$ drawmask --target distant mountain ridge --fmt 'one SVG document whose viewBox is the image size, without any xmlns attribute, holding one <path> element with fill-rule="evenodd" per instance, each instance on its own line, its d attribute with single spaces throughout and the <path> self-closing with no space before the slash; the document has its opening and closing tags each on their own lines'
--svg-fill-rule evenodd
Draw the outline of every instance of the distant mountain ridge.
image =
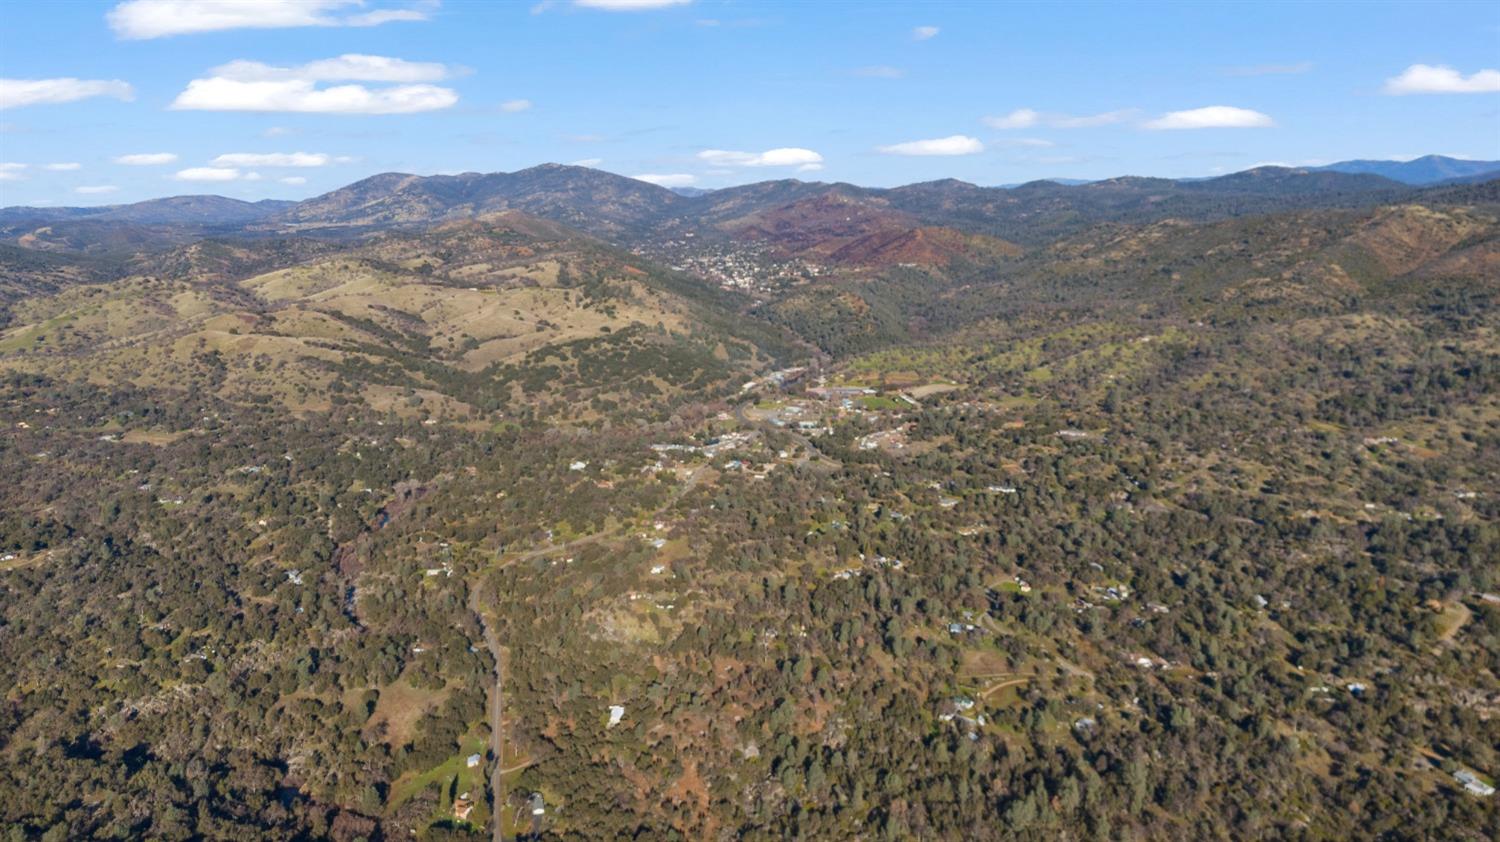
<svg viewBox="0 0 1500 842">
<path fill-rule="evenodd" d="M 0 224 L 21 220 L 50 221 L 67 221 L 84 219 L 154 225 L 178 225 L 183 224 L 216 225 L 242 224 L 264 219 L 295 205 L 296 201 L 268 199 L 252 202 L 214 195 L 190 195 L 161 198 L 128 204 L 91 207 L 39 207 L 17 206 L 0 208 Z"/>
<path fill-rule="evenodd" d="M 516 210 L 563 223 L 589 233 L 604 236 L 616 234 L 664 211 L 685 199 L 669 189 L 600 170 L 555 164 L 545 164 L 511 173 L 467 173 L 426 177 L 400 173 L 382 173 L 288 207 L 267 221 L 293 227 L 380 226 L 422 224 L 505 210 Z"/>
<path fill-rule="evenodd" d="M 853 263 L 865 263 L 867 255 L 948 254 L 958 240 L 937 229 L 988 237 L 1025 247 L 1100 223 L 1140 223 L 1172 218 L 1199 221 L 1311 208 L 1361 208 L 1389 202 L 1415 200 L 1428 187 L 1414 182 L 1430 178 L 1447 185 L 1484 181 L 1488 163 L 1430 156 L 1410 162 L 1347 162 L 1319 168 L 1260 167 L 1214 178 L 1179 180 L 1129 175 L 1072 185 L 1046 179 L 1008 187 L 984 187 L 952 178 L 888 188 L 783 179 L 710 190 L 677 190 L 592 168 L 547 163 L 514 172 L 421 176 L 403 173 L 382 173 L 300 202 L 273 201 L 249 202 L 215 196 L 184 196 L 99 208 L 7 208 L 0 211 L 0 236 L 21 246 L 66 251 L 148 251 L 181 244 L 201 235 L 277 236 L 306 233 L 321 236 L 358 236 L 384 229 L 422 227 L 504 211 L 520 211 L 622 245 L 680 236 L 753 238 L 787 254 L 845 255 L 853 232 L 840 230 L 837 214 L 880 220 L 858 235 L 879 234 Z"/>
<path fill-rule="evenodd" d="M 1349 160 L 1314 168 L 1315 170 L 1354 174 L 1373 174 L 1410 185 L 1430 185 L 1461 180 L 1490 177 L 1500 177 L 1500 161 L 1467 160 L 1438 155 L 1428 155 L 1408 161 L 1366 160 Z"/>
</svg>

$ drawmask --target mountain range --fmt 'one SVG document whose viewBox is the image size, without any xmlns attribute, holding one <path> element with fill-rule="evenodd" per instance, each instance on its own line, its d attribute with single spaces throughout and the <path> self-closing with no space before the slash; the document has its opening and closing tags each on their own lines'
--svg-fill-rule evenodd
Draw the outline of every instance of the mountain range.
<svg viewBox="0 0 1500 842">
<path fill-rule="evenodd" d="M 1411 185 L 1426 185 L 1447 182 L 1492 178 L 1500 171 L 1500 161 L 1467 160 L 1438 155 L 1428 155 L 1407 161 L 1367 160 L 1353 160 L 1340 162 L 1315 168 L 1332 172 L 1373 174 Z"/>
<path fill-rule="evenodd" d="M 1500 175 L 1500 162 L 1470 161 L 1432 155 L 1410 161 L 1349 161 L 1308 169 L 1267 166 L 1215 178 L 1178 180 L 1129 176 L 1088 182 L 1037 181 L 1005 187 L 985 187 L 950 179 L 890 188 L 867 188 L 849 184 L 776 180 L 713 190 L 673 190 L 599 170 L 548 163 L 515 172 L 424 176 L 399 173 L 378 174 L 301 202 L 270 200 L 248 202 L 217 196 L 184 196 L 92 208 L 7 207 L 0 210 L 0 231 L 12 240 L 34 235 L 40 246 L 59 237 L 56 229 L 98 231 L 101 223 L 141 226 L 196 226 L 196 232 L 285 233 L 425 224 L 501 210 L 518 210 L 615 241 L 648 231 L 705 230 L 804 199 L 829 195 L 907 214 L 924 224 L 972 227 L 1001 238 L 1041 240 L 1061 232 L 1070 222 L 1174 216 L 1209 218 L 1283 209 L 1284 205 L 1337 202 L 1356 205 L 1389 200 L 1413 189 Z M 103 248 L 128 247 L 136 237 L 104 237 Z"/>
</svg>

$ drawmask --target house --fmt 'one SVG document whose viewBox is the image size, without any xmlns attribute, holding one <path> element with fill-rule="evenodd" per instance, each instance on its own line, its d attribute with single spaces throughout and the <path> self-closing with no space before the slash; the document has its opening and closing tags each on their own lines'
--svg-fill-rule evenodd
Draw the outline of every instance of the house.
<svg viewBox="0 0 1500 842">
<path fill-rule="evenodd" d="M 1495 787 L 1480 779 L 1476 773 L 1467 769 L 1462 769 L 1454 773 L 1454 777 L 1463 787 L 1467 792 L 1480 797 L 1489 797 L 1495 793 Z"/>
<path fill-rule="evenodd" d="M 464 791 L 453 803 L 453 814 L 455 818 L 461 821 L 467 821 L 474 807 L 474 802 L 471 800 L 469 791 Z"/>
<path fill-rule="evenodd" d="M 569 466 L 570 471 L 581 471 L 588 467 L 588 461 L 578 460 L 572 462 Z"/>
<path fill-rule="evenodd" d="M 538 792 L 533 792 L 529 800 L 529 804 L 531 815 L 536 816 L 541 816 L 545 814 L 545 803 L 542 794 Z"/>
<path fill-rule="evenodd" d="M 469 755 L 466 759 L 466 766 L 469 768 L 476 768 L 482 763 L 482 755 L 477 753 Z"/>
<path fill-rule="evenodd" d="M 609 711 L 609 719 L 606 727 L 611 728 L 619 724 L 622 720 L 625 713 L 625 707 L 618 705 L 610 705 L 608 709 Z"/>
<path fill-rule="evenodd" d="M 821 386 L 808 389 L 808 393 L 825 400 L 838 398 L 843 399 L 864 395 L 875 394 L 875 390 L 863 387 L 833 387 Z"/>
</svg>

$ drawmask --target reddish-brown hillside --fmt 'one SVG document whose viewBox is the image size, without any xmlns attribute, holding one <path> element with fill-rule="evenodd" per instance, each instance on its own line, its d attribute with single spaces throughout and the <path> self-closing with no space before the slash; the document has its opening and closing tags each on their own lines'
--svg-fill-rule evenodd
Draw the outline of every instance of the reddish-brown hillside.
<svg viewBox="0 0 1500 842">
<path fill-rule="evenodd" d="M 754 213 L 723 224 L 722 228 L 738 239 L 767 243 L 784 256 L 797 257 L 837 266 L 874 267 L 904 264 L 944 267 L 961 258 L 1011 256 L 1021 252 L 1014 244 L 988 237 L 963 233 L 954 229 L 922 225 L 914 216 L 889 208 L 883 201 L 832 192 Z"/>
</svg>

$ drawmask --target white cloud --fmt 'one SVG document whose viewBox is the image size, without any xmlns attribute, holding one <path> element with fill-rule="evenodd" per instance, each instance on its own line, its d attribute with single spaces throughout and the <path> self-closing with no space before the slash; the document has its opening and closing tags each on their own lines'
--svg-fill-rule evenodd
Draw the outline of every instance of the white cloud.
<svg viewBox="0 0 1500 842">
<path fill-rule="evenodd" d="M 292 152 L 294 153 L 228 153 L 217 156 L 209 163 L 215 167 L 319 167 L 334 163 L 348 163 L 354 159 L 342 156 L 337 157 L 322 153 Z"/>
<path fill-rule="evenodd" d="M 500 107 L 501 111 L 509 113 L 515 113 L 528 110 L 532 107 L 531 101 L 526 99 L 513 99 L 501 103 Z"/>
<path fill-rule="evenodd" d="M 79 186 L 74 189 L 75 193 L 87 195 L 100 194 L 104 194 L 116 192 L 119 188 L 114 185 L 93 185 L 89 186 Z"/>
<path fill-rule="evenodd" d="M 24 180 L 25 176 L 21 173 L 29 166 L 27 164 L 14 162 L 0 162 L 0 181 L 15 181 Z"/>
<path fill-rule="evenodd" d="M 348 16 L 341 21 L 343 25 L 353 27 L 371 27 L 390 22 L 418 22 L 428 20 L 430 15 L 424 10 L 413 8 L 409 9 L 382 9 Z"/>
<path fill-rule="evenodd" d="M 51 171 L 76 171 L 82 169 L 82 164 L 75 162 L 59 162 L 57 163 L 49 163 L 44 165 L 43 169 Z"/>
<path fill-rule="evenodd" d="M 1028 128 L 1036 126 L 1041 120 L 1040 113 L 1031 109 L 1023 108 L 1015 110 L 1004 116 L 992 116 L 983 118 L 981 121 L 992 128 L 1001 129 L 1011 129 Z"/>
<path fill-rule="evenodd" d="M 286 136 L 296 133 L 293 129 L 287 127 L 277 126 L 273 126 L 266 129 L 261 133 L 263 137 L 270 138 Z"/>
<path fill-rule="evenodd" d="M 179 159 L 175 153 L 144 153 L 120 155 L 113 159 L 115 163 L 124 165 L 137 166 L 163 165 L 173 163 Z"/>
<path fill-rule="evenodd" d="M 1000 141 L 1000 145 L 1011 147 L 1048 148 L 1055 146 L 1055 142 L 1046 139 L 1038 138 L 1009 138 L 1004 140 Z"/>
<path fill-rule="evenodd" d="M 1031 128 L 1041 126 L 1064 129 L 1097 127 L 1123 122 L 1131 118 L 1136 112 L 1132 109 L 1124 109 L 1089 115 L 1072 115 L 1057 113 L 1046 113 L 1027 108 L 1021 108 L 1002 116 L 990 116 L 982 118 L 983 123 L 992 128 L 1005 130 Z"/>
<path fill-rule="evenodd" d="M 824 160 L 820 154 L 812 150 L 801 148 L 785 147 L 767 150 L 759 153 L 711 149 L 698 152 L 697 157 L 709 164 L 716 166 L 772 167 L 820 167 Z"/>
<path fill-rule="evenodd" d="M 868 78 L 877 78 L 892 79 L 903 78 L 906 74 L 905 69 L 884 65 L 876 65 L 857 68 L 852 71 L 853 75 Z"/>
<path fill-rule="evenodd" d="M 283 184 L 295 186 L 303 185 L 307 182 L 307 178 L 300 176 L 289 176 L 279 178 L 278 181 Z"/>
<path fill-rule="evenodd" d="M 922 41 L 928 40 L 939 34 L 940 28 L 936 26 L 926 25 L 915 27 L 912 31 L 912 36 L 915 40 Z"/>
<path fill-rule="evenodd" d="M 1384 87 L 1384 92 L 1391 95 L 1432 94 L 1491 93 L 1500 92 L 1500 70 L 1482 69 L 1466 77 L 1456 69 L 1446 66 L 1432 66 L 1421 64 L 1413 64 L 1397 76 L 1387 80 Z"/>
<path fill-rule="evenodd" d="M 174 110 L 239 111 L 353 114 L 394 114 L 422 112 L 449 108 L 459 100 L 457 94 L 451 89 L 425 84 L 395 86 L 373 90 L 362 85 L 341 85 L 318 89 L 312 81 L 298 80 L 249 82 L 219 77 L 192 80 L 170 106 Z"/>
<path fill-rule="evenodd" d="M 124 101 L 131 101 L 135 95 L 132 86 L 122 80 L 88 80 L 73 78 L 29 79 L 0 78 L 0 109 L 42 104 L 59 104 L 99 96 L 108 96 Z"/>
<path fill-rule="evenodd" d="M 437 2 L 424 2 L 408 8 L 380 9 L 345 15 L 334 14 L 343 9 L 362 6 L 361 0 L 130 0 L 117 4 L 105 17 L 117 37 L 128 39 L 149 39 L 184 34 L 248 28 L 260 29 L 317 26 L 374 26 L 388 22 L 427 20 L 429 9 L 436 6 Z"/>
<path fill-rule="evenodd" d="M 914 156 L 954 156 L 975 154 L 983 151 L 984 147 L 981 141 L 972 137 L 961 135 L 954 135 L 943 138 L 912 141 L 877 147 L 878 151 L 887 154 Z"/>
<path fill-rule="evenodd" d="M 573 0 L 576 6 L 608 11 L 641 11 L 665 8 L 690 4 L 693 0 Z"/>
<path fill-rule="evenodd" d="M 572 166 L 576 166 L 590 168 L 596 168 L 603 163 L 603 159 L 595 157 L 577 160 L 571 163 Z"/>
<path fill-rule="evenodd" d="M 639 174 L 631 177 L 635 179 L 668 188 L 690 186 L 696 182 L 696 176 L 689 174 Z"/>
<path fill-rule="evenodd" d="M 258 181 L 263 180 L 263 176 L 259 172 L 251 172 L 247 173 L 243 176 L 243 180 L 248 181 Z"/>
<path fill-rule="evenodd" d="M 284 67 L 246 60 L 236 60 L 213 68 L 208 72 L 211 76 L 244 81 L 275 81 L 282 80 L 414 83 L 440 81 L 456 74 L 456 70 L 438 62 L 414 62 L 392 57 L 361 54 L 344 54 L 334 58 L 319 60 L 300 65 Z"/>
<path fill-rule="evenodd" d="M 1133 109 L 1123 109 L 1091 115 L 1074 116 L 1066 115 L 1045 115 L 1046 124 L 1055 128 L 1091 128 L 1123 122 L 1134 116 L 1137 112 Z"/>
<path fill-rule="evenodd" d="M 1155 130 L 1201 129 L 1208 128 L 1257 128 L 1275 126 L 1274 120 L 1266 114 L 1252 110 L 1228 106 L 1209 106 L 1200 108 L 1171 112 L 1143 124 L 1143 128 Z"/>
<path fill-rule="evenodd" d="M 239 59 L 211 69 L 207 78 L 191 80 L 170 106 L 176 110 L 242 111 L 363 114 L 415 113 L 451 107 L 459 98 L 454 90 L 425 83 L 440 80 L 455 74 L 456 70 L 437 62 L 413 62 L 388 57 L 358 54 L 348 54 L 287 68 Z M 330 81 L 379 82 L 401 83 L 390 87 L 370 88 L 356 83 L 318 88 L 317 83 Z"/>
<path fill-rule="evenodd" d="M 187 181 L 221 182 L 237 180 L 241 177 L 240 171 L 234 168 L 212 167 L 196 167 L 180 170 L 173 176 L 176 180 Z"/>
</svg>

